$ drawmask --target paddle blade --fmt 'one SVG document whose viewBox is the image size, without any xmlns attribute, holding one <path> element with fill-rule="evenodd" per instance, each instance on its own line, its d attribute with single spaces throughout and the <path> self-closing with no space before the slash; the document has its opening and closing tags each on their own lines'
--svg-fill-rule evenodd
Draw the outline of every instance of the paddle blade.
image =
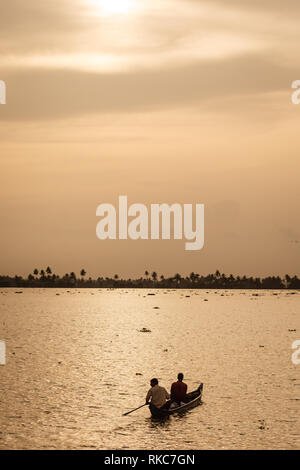
<svg viewBox="0 0 300 470">
<path fill-rule="evenodd" d="M 148 403 L 144 403 L 144 404 L 130 411 L 123 414 L 123 416 L 125 416 L 145 406 L 149 404 Z"/>
</svg>

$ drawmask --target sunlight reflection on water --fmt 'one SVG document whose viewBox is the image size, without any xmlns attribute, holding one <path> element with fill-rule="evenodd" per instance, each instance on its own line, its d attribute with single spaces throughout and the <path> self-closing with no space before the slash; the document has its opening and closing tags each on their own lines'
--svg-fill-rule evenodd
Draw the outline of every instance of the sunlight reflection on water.
<svg viewBox="0 0 300 470">
<path fill-rule="evenodd" d="M 156 296 L 148 296 L 149 290 L 63 289 L 23 289 L 23 295 L 15 295 L 15 289 L 2 289 L 0 295 L 0 339 L 5 340 L 7 348 L 7 364 L 0 367 L 0 449 L 52 448 L 57 449 L 91 448 L 102 449 L 143 449 L 300 448 L 299 404 L 300 400 L 300 368 L 291 363 L 291 343 L 300 337 L 299 312 L 299 293 L 292 295 L 287 291 L 258 291 L 258 296 L 253 295 L 254 291 L 178 291 L 154 290 Z M 151 376 L 157 376 L 163 386 L 168 388 L 179 371 L 183 371 L 190 391 L 204 381 L 203 405 L 182 416 L 174 416 L 162 423 L 151 420 L 147 406 L 123 418 L 122 413 L 143 404 Z M 145 327 L 152 332 L 139 332 Z"/>
</svg>

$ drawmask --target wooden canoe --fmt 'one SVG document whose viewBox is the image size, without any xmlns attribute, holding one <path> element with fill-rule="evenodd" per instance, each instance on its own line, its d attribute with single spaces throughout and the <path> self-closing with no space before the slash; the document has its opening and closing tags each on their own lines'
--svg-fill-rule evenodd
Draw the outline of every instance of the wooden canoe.
<svg viewBox="0 0 300 470">
<path fill-rule="evenodd" d="M 174 408 L 168 409 L 168 407 L 171 403 L 170 399 L 163 408 L 158 408 L 151 403 L 150 402 L 149 407 L 152 417 L 157 418 L 163 418 L 176 413 L 182 413 L 197 406 L 201 404 L 202 393 L 203 389 L 203 383 L 201 383 L 197 389 L 191 392 L 186 395 L 185 403 L 182 405 Z"/>
</svg>

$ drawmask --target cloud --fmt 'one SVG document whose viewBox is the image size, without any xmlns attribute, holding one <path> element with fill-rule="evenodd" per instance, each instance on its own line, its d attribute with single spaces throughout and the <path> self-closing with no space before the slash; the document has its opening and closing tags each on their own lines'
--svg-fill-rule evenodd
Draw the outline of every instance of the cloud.
<svg viewBox="0 0 300 470">
<path fill-rule="evenodd" d="M 289 89 L 291 78 L 295 76 L 296 71 L 272 62 L 270 58 L 249 55 L 215 62 L 200 62 L 183 67 L 172 67 L 160 71 L 154 70 L 113 74 L 103 74 L 70 70 L 37 69 L 31 70 L 10 69 L 2 75 L 7 85 L 7 105 L 1 109 L 0 119 L 5 120 L 15 119 L 20 120 L 28 120 L 54 118 L 77 114 L 117 112 L 129 112 L 143 110 L 153 110 L 184 106 L 200 109 L 201 105 L 211 99 L 214 100 L 246 94 L 258 94 Z M 248 105 L 241 102 L 242 107 Z M 227 107 L 230 111 L 230 102 Z"/>
<path fill-rule="evenodd" d="M 74 68 L 88 69 L 93 62 L 100 70 L 103 64 L 114 70 L 119 62 L 121 69 L 125 65 L 137 68 L 163 65 L 189 61 L 201 58 L 221 58 L 264 48 L 268 45 L 262 37 L 255 36 L 248 26 L 254 20 L 239 11 L 228 11 L 205 2 L 195 5 L 182 0 L 163 1 L 153 0 L 140 0 L 136 14 L 108 19 L 100 16 L 94 2 L 81 0 L 55 0 L 37 3 L 32 0 L 13 0 L 3 6 L 0 19 L 0 42 L 1 64 L 22 67 L 29 67 L 36 64 L 58 67 L 63 63 L 67 67 L 73 64 Z"/>
<path fill-rule="evenodd" d="M 138 3 L 140 7 L 132 17 L 106 19 L 97 14 L 93 0 L 54 0 L 47 2 L 12 0 L 3 4 L 0 21 L 1 78 L 7 82 L 7 106 L 1 109 L 0 120 L 25 120 L 44 119 L 92 113 L 125 112 L 165 109 L 186 106 L 198 109 L 214 100 L 214 105 L 227 106 L 229 111 L 236 107 L 236 99 L 257 95 L 263 101 L 263 94 L 280 91 L 288 92 L 291 81 L 297 78 L 298 71 L 295 62 L 295 21 L 292 13 L 287 19 L 274 21 L 274 12 L 280 9 L 281 2 L 275 2 L 273 10 L 269 14 L 266 7 L 268 2 L 238 2 L 234 0 L 210 2 L 195 2 L 191 0 L 142 0 Z M 246 101 L 240 104 L 246 109 Z"/>
<path fill-rule="evenodd" d="M 300 5 L 298 0 L 288 0 L 284 1 L 280 0 L 272 0 L 272 2 L 269 0 L 243 0 L 243 3 L 239 0 L 215 0 L 214 4 L 218 4 L 224 6 L 232 6 L 242 10 L 262 10 L 267 12 L 271 16 L 279 12 L 281 13 L 283 12 L 287 14 L 287 16 L 292 17 L 294 16 L 295 12 L 300 12 Z M 197 0 L 186 0 L 192 2 L 197 2 Z"/>
</svg>

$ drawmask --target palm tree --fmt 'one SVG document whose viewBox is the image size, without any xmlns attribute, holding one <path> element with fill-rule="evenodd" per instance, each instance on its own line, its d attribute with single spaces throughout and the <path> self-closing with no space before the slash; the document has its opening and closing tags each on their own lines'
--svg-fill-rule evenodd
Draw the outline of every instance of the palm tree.
<svg viewBox="0 0 300 470">
<path fill-rule="evenodd" d="M 51 268 L 48 266 L 46 269 L 46 271 L 48 275 L 52 274 Z"/>
<path fill-rule="evenodd" d="M 86 271 L 83 269 L 81 269 L 80 274 L 81 277 L 84 278 L 86 274 Z"/>
<path fill-rule="evenodd" d="M 38 277 L 39 271 L 36 267 L 33 272 L 33 273 L 36 277 L 37 275 Z"/>
<path fill-rule="evenodd" d="M 300 289 L 300 280 L 295 274 L 291 280 L 289 288 L 292 289 Z"/>
<path fill-rule="evenodd" d="M 149 272 L 146 270 L 144 274 L 145 274 L 146 278 L 149 276 Z"/>
<path fill-rule="evenodd" d="M 115 274 L 114 277 L 115 280 L 118 280 L 119 277 L 118 274 Z"/>
<path fill-rule="evenodd" d="M 156 281 L 157 279 L 157 274 L 158 273 L 154 272 L 153 271 L 152 276 L 153 281 Z"/>
</svg>

